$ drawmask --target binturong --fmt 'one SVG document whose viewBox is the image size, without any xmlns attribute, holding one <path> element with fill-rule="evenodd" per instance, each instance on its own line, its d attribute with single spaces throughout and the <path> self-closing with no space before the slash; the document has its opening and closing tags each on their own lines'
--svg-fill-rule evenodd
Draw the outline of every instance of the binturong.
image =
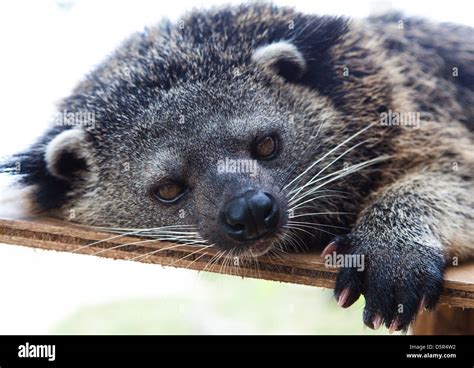
<svg viewBox="0 0 474 368">
<path fill-rule="evenodd" d="M 58 106 L 61 118 L 53 120 L 50 128 L 29 150 L 12 156 L 3 168 L 16 175 L 29 211 L 89 225 L 166 240 L 218 248 L 224 257 L 252 258 L 321 248 L 328 265 L 340 268 L 334 294 L 340 306 L 349 307 L 363 294 L 366 300 L 362 319 L 367 326 L 406 330 L 420 309 L 434 307 L 442 290 L 444 268 L 474 255 L 474 162 L 473 137 L 474 105 L 474 45 L 467 41 L 474 30 L 468 27 L 434 23 L 421 19 L 392 14 L 355 21 L 341 17 L 304 14 L 292 9 L 262 3 L 191 11 L 175 24 L 165 20 L 130 37 L 110 56 L 82 80 Z"/>
</svg>

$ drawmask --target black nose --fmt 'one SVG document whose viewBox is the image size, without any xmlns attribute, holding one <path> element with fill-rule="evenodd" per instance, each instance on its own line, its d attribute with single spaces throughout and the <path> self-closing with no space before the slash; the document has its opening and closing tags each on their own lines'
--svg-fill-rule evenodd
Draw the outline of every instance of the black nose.
<svg viewBox="0 0 474 368">
<path fill-rule="evenodd" d="M 242 194 L 231 199 L 225 206 L 220 217 L 225 233 L 233 239 L 239 241 L 255 240 L 266 234 L 270 233 L 275 230 L 278 224 L 279 214 L 279 210 L 277 202 L 270 194 L 254 190 L 249 190 Z"/>
</svg>

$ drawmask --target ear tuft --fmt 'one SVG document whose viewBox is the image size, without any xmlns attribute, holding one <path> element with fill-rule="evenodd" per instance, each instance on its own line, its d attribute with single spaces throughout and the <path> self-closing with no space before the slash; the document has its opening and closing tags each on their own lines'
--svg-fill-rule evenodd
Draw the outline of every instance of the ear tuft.
<svg viewBox="0 0 474 368">
<path fill-rule="evenodd" d="M 86 134 L 81 128 L 74 128 L 63 131 L 51 140 L 48 144 L 45 151 L 45 159 L 48 172 L 54 177 L 68 181 L 71 181 L 72 179 L 81 177 L 87 169 L 87 160 L 88 154 L 87 147 Z"/>
<path fill-rule="evenodd" d="M 268 68 L 280 76 L 289 81 L 297 81 L 306 72 L 307 64 L 303 54 L 299 51 L 295 45 L 285 41 L 280 41 L 257 48 L 252 55 L 252 61 L 258 64 Z"/>
</svg>

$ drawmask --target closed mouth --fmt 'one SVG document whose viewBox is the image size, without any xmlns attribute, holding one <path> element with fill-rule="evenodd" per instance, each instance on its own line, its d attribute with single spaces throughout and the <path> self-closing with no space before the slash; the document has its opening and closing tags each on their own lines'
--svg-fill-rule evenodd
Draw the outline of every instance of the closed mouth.
<svg viewBox="0 0 474 368">
<path fill-rule="evenodd" d="M 245 249 L 244 253 L 250 254 L 253 257 L 258 257 L 263 255 L 269 252 L 273 247 L 273 242 L 269 238 L 273 237 L 271 236 L 266 236 L 261 239 L 255 242 L 251 245 Z"/>
</svg>

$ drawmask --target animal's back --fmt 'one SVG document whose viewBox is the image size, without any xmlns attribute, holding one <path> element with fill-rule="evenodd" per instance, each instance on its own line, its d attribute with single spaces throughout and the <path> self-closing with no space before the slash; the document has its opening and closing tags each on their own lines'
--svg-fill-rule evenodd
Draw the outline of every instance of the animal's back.
<svg viewBox="0 0 474 368">
<path fill-rule="evenodd" d="M 434 120 L 456 120 L 462 122 L 473 132 L 474 128 L 474 28 L 467 26 L 448 23 L 436 23 L 417 17 L 407 18 L 398 13 L 391 13 L 383 16 L 368 18 L 368 23 L 378 35 L 384 39 L 383 43 L 389 55 L 400 60 L 403 65 L 402 73 L 406 76 L 405 87 L 416 90 L 415 101 L 422 111 L 431 114 L 430 118 Z"/>
</svg>

